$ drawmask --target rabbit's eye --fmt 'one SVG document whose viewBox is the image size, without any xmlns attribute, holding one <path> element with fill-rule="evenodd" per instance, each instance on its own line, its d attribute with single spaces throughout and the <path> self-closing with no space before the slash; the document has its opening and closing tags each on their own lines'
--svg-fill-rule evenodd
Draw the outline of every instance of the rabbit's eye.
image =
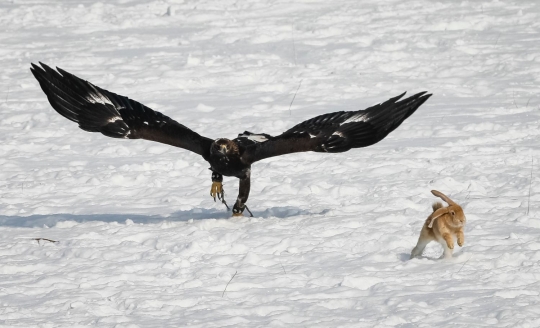
<svg viewBox="0 0 540 328">
<path fill-rule="evenodd" d="M 453 217 L 455 214 L 455 213 L 456 212 L 452 211 L 450 212 Z"/>
</svg>

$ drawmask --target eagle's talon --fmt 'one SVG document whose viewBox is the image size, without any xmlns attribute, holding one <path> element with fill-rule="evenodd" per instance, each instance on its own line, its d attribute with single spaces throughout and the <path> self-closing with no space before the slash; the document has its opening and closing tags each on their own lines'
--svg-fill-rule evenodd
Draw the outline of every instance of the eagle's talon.
<svg viewBox="0 0 540 328">
<path fill-rule="evenodd" d="M 216 195 L 219 200 L 223 200 L 224 198 L 224 192 L 222 184 L 222 182 L 213 182 L 212 184 L 210 194 L 212 198 L 213 196 L 214 201 L 216 201 Z"/>
<path fill-rule="evenodd" d="M 224 189 L 221 181 L 213 181 L 210 192 L 211 198 L 212 196 L 215 202 L 216 200 L 216 196 L 227 208 L 229 211 L 229 207 L 226 202 L 224 198 Z"/>
<path fill-rule="evenodd" d="M 224 190 L 225 189 L 221 188 L 221 192 L 218 192 L 217 195 L 218 199 L 221 201 L 225 200 L 224 199 Z"/>
<path fill-rule="evenodd" d="M 241 206 L 237 203 L 234 204 L 232 211 L 232 216 L 243 216 L 243 212 L 245 208 L 245 205 Z"/>
<path fill-rule="evenodd" d="M 233 217 L 243 216 L 243 211 L 246 210 L 248 211 L 251 217 L 253 217 L 253 215 L 249 209 L 245 204 L 241 206 L 236 203 L 235 204 L 233 207 L 232 214 Z"/>
</svg>

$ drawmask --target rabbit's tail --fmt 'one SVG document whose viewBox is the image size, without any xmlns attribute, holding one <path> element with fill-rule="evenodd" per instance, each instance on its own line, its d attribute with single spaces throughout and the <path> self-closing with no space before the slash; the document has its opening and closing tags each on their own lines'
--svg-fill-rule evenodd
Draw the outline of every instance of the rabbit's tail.
<svg viewBox="0 0 540 328">
<path fill-rule="evenodd" d="M 437 209 L 439 209 L 443 207 L 443 204 L 440 202 L 436 202 L 432 204 L 432 207 L 434 213 Z"/>
</svg>

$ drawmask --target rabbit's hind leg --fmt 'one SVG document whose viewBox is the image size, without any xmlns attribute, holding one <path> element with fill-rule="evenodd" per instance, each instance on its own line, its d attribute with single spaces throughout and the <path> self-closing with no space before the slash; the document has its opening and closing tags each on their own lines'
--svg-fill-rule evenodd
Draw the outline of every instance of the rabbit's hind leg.
<svg viewBox="0 0 540 328">
<path fill-rule="evenodd" d="M 427 244 L 434 240 L 428 236 L 424 235 L 426 234 L 421 233 L 416 246 L 415 246 L 411 252 L 411 259 L 418 256 L 422 255 L 423 252 Z"/>
</svg>

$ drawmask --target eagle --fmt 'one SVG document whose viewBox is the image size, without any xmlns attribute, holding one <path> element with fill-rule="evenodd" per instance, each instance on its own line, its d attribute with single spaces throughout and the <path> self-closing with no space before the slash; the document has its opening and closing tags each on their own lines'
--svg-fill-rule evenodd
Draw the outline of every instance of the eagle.
<svg viewBox="0 0 540 328">
<path fill-rule="evenodd" d="M 216 196 L 226 205 L 224 198 L 223 175 L 239 178 L 239 193 L 232 210 L 232 216 L 242 216 L 245 209 L 250 212 L 246 205 L 250 190 L 252 164 L 267 158 L 300 152 L 338 153 L 375 144 L 382 140 L 418 109 L 431 95 L 424 91 L 402 100 L 405 93 L 363 110 L 334 112 L 317 116 L 294 126 L 276 137 L 263 133 L 253 133 L 246 131 L 234 139 L 220 138 L 213 140 L 203 136 L 163 114 L 127 97 L 105 90 L 58 67 L 54 69 L 40 62 L 40 66 L 32 63 L 30 70 L 39 83 L 53 109 L 66 118 L 78 124 L 81 129 L 90 132 L 99 132 L 108 137 L 130 139 L 143 139 L 158 142 L 185 149 L 198 154 L 210 164 L 212 184 L 210 194 L 216 201 Z"/>
</svg>

